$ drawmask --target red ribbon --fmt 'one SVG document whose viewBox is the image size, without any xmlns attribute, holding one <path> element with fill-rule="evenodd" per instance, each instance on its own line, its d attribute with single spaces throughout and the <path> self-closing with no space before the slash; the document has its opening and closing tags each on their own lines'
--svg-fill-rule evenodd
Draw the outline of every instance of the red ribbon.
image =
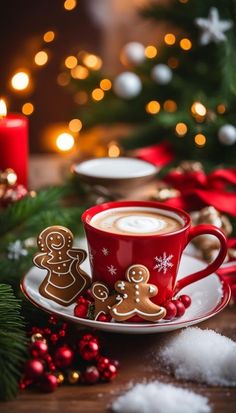
<svg viewBox="0 0 236 413">
<path fill-rule="evenodd" d="M 206 176 L 205 171 L 183 172 L 177 170 L 169 172 L 164 179 L 166 183 L 179 190 L 181 194 L 178 197 L 167 200 L 166 204 L 189 210 L 196 210 L 210 204 L 220 211 L 225 212 L 236 217 L 236 193 L 229 191 L 228 186 L 230 185 L 232 189 L 236 184 L 236 169 L 219 169 Z"/>
<path fill-rule="evenodd" d="M 148 147 L 141 148 L 136 151 L 136 156 L 140 159 L 142 159 L 153 164 L 158 167 L 160 167 L 164 166 L 168 164 L 174 160 L 175 156 L 170 144 L 166 141 L 165 141 L 160 144 L 153 145 Z"/>
</svg>

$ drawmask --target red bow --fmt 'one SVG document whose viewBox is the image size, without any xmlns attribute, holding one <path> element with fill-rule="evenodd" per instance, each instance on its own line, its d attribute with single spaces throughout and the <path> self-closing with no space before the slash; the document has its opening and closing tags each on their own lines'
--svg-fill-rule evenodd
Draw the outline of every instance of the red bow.
<svg viewBox="0 0 236 413">
<path fill-rule="evenodd" d="M 230 214 L 231 215 L 236 216 L 236 192 L 229 192 L 228 185 L 232 187 L 236 185 L 236 169 L 219 169 L 207 175 L 202 171 L 184 172 L 176 170 L 169 172 L 164 179 L 171 186 L 179 190 L 181 194 L 178 197 L 167 200 L 166 203 L 170 205 L 189 210 L 196 210 L 201 208 L 206 205 L 211 205 L 219 210 Z"/>
</svg>

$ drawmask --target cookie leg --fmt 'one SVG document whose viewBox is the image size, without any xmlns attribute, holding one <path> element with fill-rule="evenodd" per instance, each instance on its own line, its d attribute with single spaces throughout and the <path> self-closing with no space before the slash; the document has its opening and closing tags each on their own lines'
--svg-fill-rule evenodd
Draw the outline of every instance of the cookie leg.
<svg viewBox="0 0 236 413">
<path fill-rule="evenodd" d="M 138 315 L 145 320 L 154 322 L 159 320 L 165 317 L 166 313 L 166 310 L 162 307 L 157 306 L 154 310 L 154 308 L 150 309 L 150 312 L 147 313 L 147 309 L 146 308 L 142 309 L 139 308 L 137 312 Z"/>
<path fill-rule="evenodd" d="M 117 306 L 113 306 L 110 310 L 110 315 L 117 321 L 124 321 L 131 318 L 132 317 L 137 314 L 136 311 L 136 309 L 132 308 L 127 308 L 127 304 L 123 309 L 123 306 L 119 305 L 115 305 Z"/>
</svg>

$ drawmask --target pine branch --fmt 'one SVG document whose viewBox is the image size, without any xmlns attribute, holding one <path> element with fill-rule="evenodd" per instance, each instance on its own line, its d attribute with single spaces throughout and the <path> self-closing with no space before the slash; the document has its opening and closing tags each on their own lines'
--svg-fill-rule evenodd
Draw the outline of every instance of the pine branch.
<svg viewBox="0 0 236 413">
<path fill-rule="evenodd" d="M 25 337 L 23 320 L 20 314 L 20 306 L 19 301 L 15 297 L 10 286 L 2 284 L 0 284 L 0 372 L 1 370 L 0 379 L 0 400 L 10 400 L 16 396 L 18 389 L 18 384 L 21 374 L 21 369 L 26 356 L 26 337 Z"/>
</svg>

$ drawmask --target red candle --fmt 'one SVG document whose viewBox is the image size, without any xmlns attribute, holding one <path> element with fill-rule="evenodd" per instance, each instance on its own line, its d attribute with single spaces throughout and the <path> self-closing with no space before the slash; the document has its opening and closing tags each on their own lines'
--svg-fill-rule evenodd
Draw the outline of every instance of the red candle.
<svg viewBox="0 0 236 413">
<path fill-rule="evenodd" d="M 4 170 L 8 168 L 12 168 L 16 172 L 18 180 L 18 183 L 25 185 L 27 188 L 28 174 L 28 119 L 20 114 L 7 114 L 5 102 L 2 100 L 0 100 L 0 170 Z"/>
</svg>

